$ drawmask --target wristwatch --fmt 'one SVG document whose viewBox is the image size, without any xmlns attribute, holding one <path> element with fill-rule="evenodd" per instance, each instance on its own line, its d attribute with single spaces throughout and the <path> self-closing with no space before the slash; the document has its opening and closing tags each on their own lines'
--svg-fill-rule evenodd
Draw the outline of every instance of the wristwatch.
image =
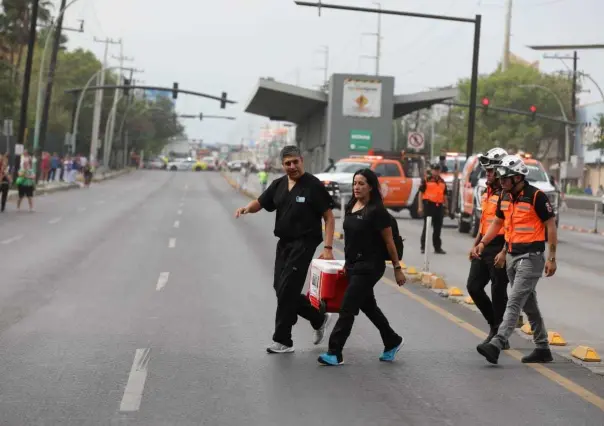
<svg viewBox="0 0 604 426">
<path fill-rule="evenodd" d="M 400 270 L 402 269 L 401 265 L 398 265 L 394 267 L 394 270 Z"/>
<path fill-rule="evenodd" d="M 551 257 L 551 258 L 546 259 L 551 262 L 555 262 L 556 260 L 556 258 L 555 257 Z"/>
<path fill-rule="evenodd" d="M 331 250 L 334 248 L 331 246 L 326 246 L 328 245 L 324 246 L 324 249 Z"/>
</svg>

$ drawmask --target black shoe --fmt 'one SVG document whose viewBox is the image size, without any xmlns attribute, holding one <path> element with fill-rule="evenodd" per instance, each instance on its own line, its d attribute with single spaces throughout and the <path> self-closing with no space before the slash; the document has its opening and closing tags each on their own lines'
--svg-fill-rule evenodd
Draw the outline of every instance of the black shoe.
<svg viewBox="0 0 604 426">
<path fill-rule="evenodd" d="M 491 328 L 488 335 L 484 341 L 481 343 L 484 344 L 489 343 L 493 337 L 497 334 L 498 330 L 497 328 Z"/>
<path fill-rule="evenodd" d="M 447 254 L 445 253 L 447 252 L 442 249 L 437 249 L 439 250 L 435 250 L 435 254 L 443 254 L 441 255 Z"/>
<path fill-rule="evenodd" d="M 421 254 L 424 254 L 425 253 L 425 249 L 422 248 L 421 250 Z"/>
<path fill-rule="evenodd" d="M 509 341 L 508 342 L 507 339 L 503 345 L 502 351 L 503 350 L 509 350 L 510 348 L 510 346 Z"/>
<path fill-rule="evenodd" d="M 544 349 L 536 348 L 528 355 L 523 357 L 521 360 L 522 363 L 548 363 L 553 361 L 553 357 L 550 349 Z"/>
<path fill-rule="evenodd" d="M 488 362 L 492 364 L 497 364 L 500 352 L 500 349 L 494 345 L 490 343 L 482 343 L 477 346 L 477 350 L 481 355 L 485 357 Z"/>
</svg>

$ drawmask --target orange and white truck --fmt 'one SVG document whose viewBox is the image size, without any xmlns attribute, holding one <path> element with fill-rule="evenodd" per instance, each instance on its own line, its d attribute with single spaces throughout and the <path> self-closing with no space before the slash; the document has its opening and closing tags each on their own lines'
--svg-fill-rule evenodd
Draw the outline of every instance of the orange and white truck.
<svg viewBox="0 0 604 426">
<path fill-rule="evenodd" d="M 378 175 L 385 206 L 397 212 L 408 208 L 413 219 L 419 217 L 417 213 L 419 188 L 421 184 L 424 171 L 424 158 L 415 154 L 409 154 L 403 151 L 399 152 L 371 150 L 367 155 L 354 155 L 340 160 L 321 173 L 314 175 L 323 182 L 339 208 L 343 199 L 348 200 L 352 195 L 352 185 L 354 173 L 360 169 L 367 168 L 372 170 Z"/>
</svg>

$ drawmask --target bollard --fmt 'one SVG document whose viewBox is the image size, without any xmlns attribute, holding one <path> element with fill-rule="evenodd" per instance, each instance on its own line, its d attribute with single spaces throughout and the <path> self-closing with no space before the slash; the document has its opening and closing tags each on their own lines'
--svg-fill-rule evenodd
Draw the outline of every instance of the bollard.
<svg viewBox="0 0 604 426">
<path fill-rule="evenodd" d="M 425 249 L 424 256 L 424 263 L 423 272 L 430 272 L 429 257 L 429 252 L 430 252 L 429 248 L 431 244 L 432 220 L 432 216 L 425 217 L 426 225 L 426 229 L 424 245 Z"/>
<path fill-rule="evenodd" d="M 593 233 L 597 233 L 598 231 L 598 203 L 595 203 L 594 206 L 594 218 Z"/>
</svg>

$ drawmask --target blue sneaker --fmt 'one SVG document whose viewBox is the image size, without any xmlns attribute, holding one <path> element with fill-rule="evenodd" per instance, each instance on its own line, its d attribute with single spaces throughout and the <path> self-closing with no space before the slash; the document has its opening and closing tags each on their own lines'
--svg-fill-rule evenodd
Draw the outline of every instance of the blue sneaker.
<svg viewBox="0 0 604 426">
<path fill-rule="evenodd" d="M 395 347 L 389 350 L 383 352 L 379 359 L 380 361 L 387 362 L 393 362 L 395 359 L 397 354 L 403 346 L 405 342 L 403 337 L 400 343 Z"/>
<path fill-rule="evenodd" d="M 343 363 L 343 358 L 340 356 L 333 355 L 328 353 L 323 353 L 325 354 L 321 354 L 318 358 L 318 362 L 323 365 L 330 366 L 335 366 L 342 365 Z"/>
</svg>

